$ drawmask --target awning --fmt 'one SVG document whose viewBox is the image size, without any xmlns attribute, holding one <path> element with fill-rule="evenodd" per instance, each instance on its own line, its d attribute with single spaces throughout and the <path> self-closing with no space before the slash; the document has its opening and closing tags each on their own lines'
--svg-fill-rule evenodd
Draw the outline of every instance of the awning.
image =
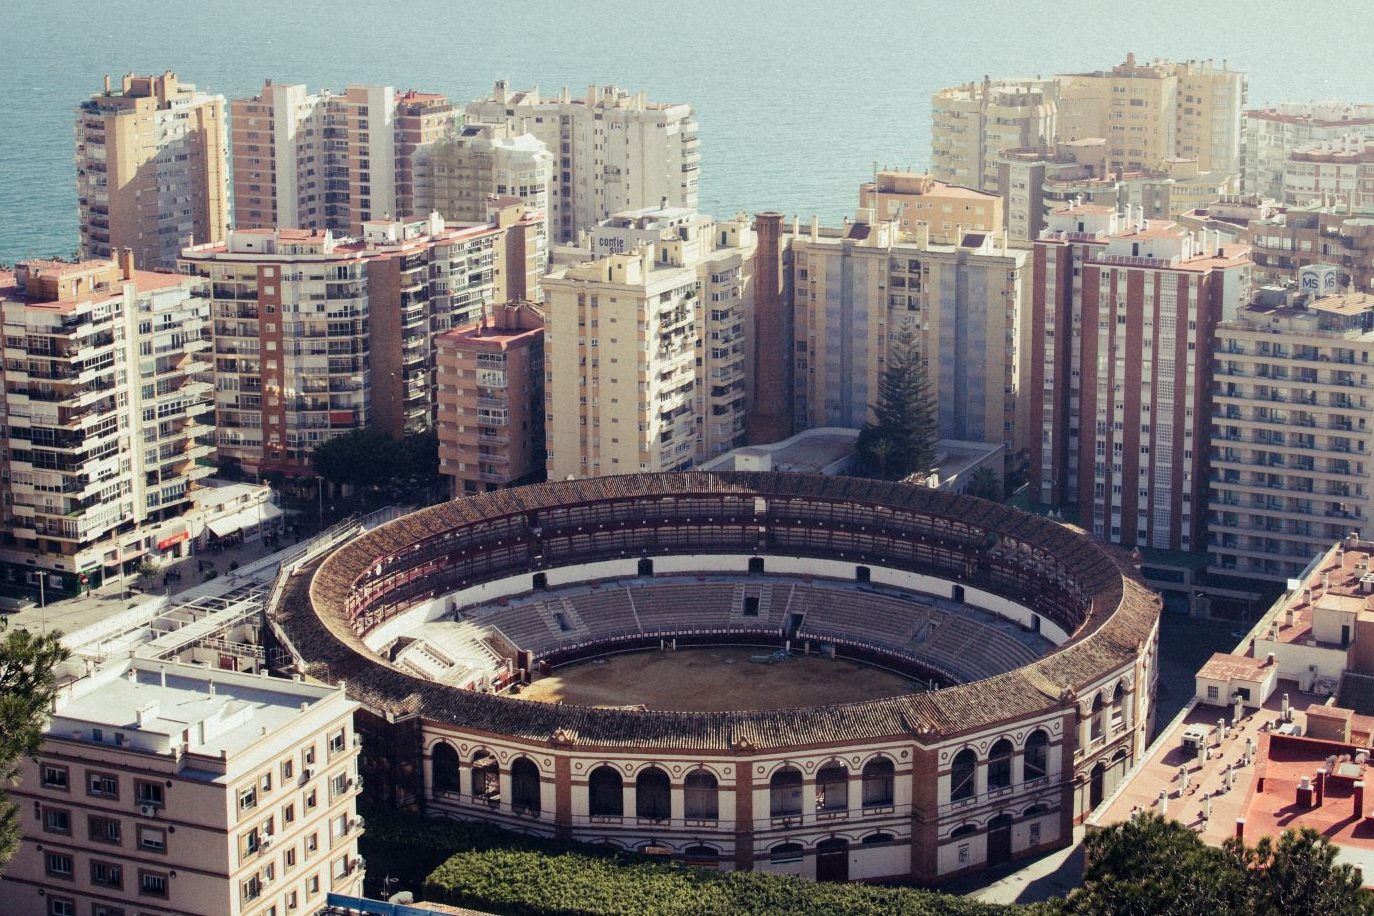
<svg viewBox="0 0 1374 916">
<path fill-rule="evenodd" d="M 280 508 L 270 503 L 263 503 L 242 510 L 235 514 L 211 521 L 206 527 L 218 537 L 223 537 L 238 531 L 251 528 L 279 517 L 284 514 Z"/>
</svg>

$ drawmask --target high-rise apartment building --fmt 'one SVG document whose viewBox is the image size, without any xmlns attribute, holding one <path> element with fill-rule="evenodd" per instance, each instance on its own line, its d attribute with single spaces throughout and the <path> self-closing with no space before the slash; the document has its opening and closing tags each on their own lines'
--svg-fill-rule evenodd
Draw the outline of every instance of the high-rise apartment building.
<svg viewBox="0 0 1374 916">
<path fill-rule="evenodd" d="M 999 235 L 1003 226 L 1003 208 L 1001 199 L 995 194 L 943 183 L 926 174 L 894 171 L 879 171 L 873 180 L 860 185 L 859 206 L 873 211 L 877 220 L 896 220 L 902 233 L 914 234 L 918 223 L 924 223 L 931 241 L 937 244 L 957 244 L 966 232 Z"/>
<path fill-rule="evenodd" d="M 233 157 L 235 225 L 239 228 L 274 228 L 328 229 L 340 234 L 358 235 L 365 221 L 411 215 L 406 211 L 414 205 L 413 150 L 448 133 L 454 118 L 453 106 L 442 96 L 414 91 L 399 95 L 389 86 L 349 86 L 342 95 L 325 91 L 312 95 L 304 85 L 275 84 L 268 80 L 259 96 L 232 101 Z"/>
<path fill-rule="evenodd" d="M 632 94 L 613 86 L 589 88 L 584 98 L 571 98 L 566 89 L 555 98 L 542 98 L 537 90 L 512 91 L 504 80 L 496 82 L 492 96 L 469 103 L 466 108 L 468 123 L 506 125 L 514 135 L 529 134 L 541 141 L 555 158 L 550 191 L 550 234 L 560 242 L 577 242 L 578 234 L 617 213 L 653 207 L 696 209 L 698 198 L 699 145 L 695 115 L 690 105 L 649 102 L 643 93 Z"/>
<path fill-rule="evenodd" d="M 1230 320 L 1221 322 L 1216 329 L 1216 371 L 1213 395 L 1208 540 L 1209 568 L 1219 573 L 1281 582 L 1298 575 L 1333 542 L 1354 533 L 1367 538 L 1374 515 L 1374 490 L 1366 483 L 1374 458 L 1374 387 L 1370 367 L 1374 357 L 1374 298 L 1367 293 L 1295 296 L 1289 291 L 1269 288 Z M 1308 269 L 1320 282 L 1332 269 Z"/>
<path fill-rule="evenodd" d="M 747 378 L 751 344 L 754 232 L 745 218 L 717 222 L 692 210 L 649 209 L 618 215 L 590 233 L 590 260 L 554 272 L 543 281 L 546 298 L 545 336 L 547 473 L 550 479 L 682 469 L 743 444 L 749 393 Z"/>
<path fill-rule="evenodd" d="M 1342 288 L 1352 284 L 1358 290 L 1374 290 L 1374 212 L 1353 210 L 1345 202 L 1339 205 L 1292 207 L 1261 215 L 1246 222 L 1241 236 L 1252 248 L 1255 285 L 1297 283 L 1301 267 L 1314 264 L 1330 264 L 1339 268 L 1338 285 Z"/>
<path fill-rule="evenodd" d="M 489 318 L 437 335 L 437 432 L 439 440 L 440 473 L 452 478 L 455 497 L 543 479 L 545 467 L 544 402 L 544 317 L 533 304 L 517 300 L 493 306 Z"/>
<path fill-rule="evenodd" d="M 327 230 L 269 229 L 234 230 L 225 244 L 197 247 L 183 251 L 182 269 L 209 279 L 213 313 L 217 427 L 221 454 L 237 458 L 252 475 L 274 470 L 307 474 L 313 448 L 344 431 L 371 425 L 395 436 L 432 427 L 434 410 L 434 335 L 476 321 L 488 304 L 503 300 L 530 275 L 525 242 L 543 216 L 525 213 L 518 205 L 497 214 L 491 223 L 449 227 L 440 219 L 367 221 L 361 238 L 337 238 Z"/>
<path fill-rule="evenodd" d="M 1330 205 L 1363 211 L 1374 209 L 1374 141 L 1352 136 L 1339 141 L 1293 150 L 1282 169 L 1282 200 L 1291 206 L 1302 207 Z"/>
<path fill-rule="evenodd" d="M 966 232 L 956 245 L 931 242 L 921 224 L 916 234 L 905 234 L 896 220 L 876 218 L 864 208 L 840 230 L 812 229 L 791 239 L 794 351 L 794 414 L 798 427 L 860 427 L 870 419 L 892 339 L 904 329 L 913 333 L 928 367 L 932 399 L 938 407 L 939 438 L 1006 444 L 1010 451 L 1021 447 L 1016 415 L 1020 370 L 1019 321 L 1026 251 L 1008 249 L 992 234 Z"/>
<path fill-rule="evenodd" d="M 516 197 L 529 208 L 548 214 L 554 157 L 540 140 L 530 134 L 513 135 L 505 124 L 464 125 L 455 136 L 435 141 L 416 149 L 414 168 L 417 204 L 421 212 L 437 212 L 448 221 L 475 221 L 484 219 L 488 199 L 493 195 Z"/>
<path fill-rule="evenodd" d="M 985 80 L 940 90 L 932 98 L 932 143 L 931 174 L 939 182 L 998 193 L 997 159 L 1002 150 L 1043 147 L 1053 143 L 1056 133 L 1056 113 L 1059 84 L 1052 79 Z"/>
<path fill-rule="evenodd" d="M 120 264 L 110 261 L 20 263 L 14 273 L 0 273 L 0 307 L 6 343 L 3 401 L 7 442 L 2 474 L 6 483 L 0 556 L 6 580 L 42 588 L 48 595 L 79 592 L 83 579 L 92 585 L 133 573 L 142 558 L 158 551 L 156 526 L 189 510 L 195 483 L 213 472 L 209 306 L 203 285 L 195 278 L 133 270 L 134 253 L 125 251 Z"/>
<path fill-rule="evenodd" d="M 1246 96 L 1245 75 L 1209 61 L 1139 63 L 1131 53 L 1123 63 L 1108 70 L 1061 75 L 1057 130 L 1059 140 L 1101 137 L 1108 141 L 1108 168 L 1127 170 L 1158 169 L 1166 159 L 1195 159 L 1198 170 L 1239 174 L 1241 146 L 1241 117 Z"/>
<path fill-rule="evenodd" d="M 1244 116 L 1243 190 L 1284 203 L 1284 170 L 1291 154 L 1298 150 L 1321 146 L 1353 136 L 1363 139 L 1374 139 L 1374 105 L 1325 101 L 1312 103 L 1283 103 L 1273 108 L 1247 111 Z"/>
<path fill-rule="evenodd" d="M 123 248 L 131 249 L 139 268 L 171 267 L 181 246 L 221 241 L 229 225 L 227 152 L 224 97 L 202 93 L 169 71 L 157 76 L 124 76 L 117 91 L 106 76 L 104 91 L 79 106 L 76 113 L 76 163 L 82 257 L 92 259 L 115 257 Z"/>
<path fill-rule="evenodd" d="M 1210 231 L 1199 238 L 1171 223 L 1146 221 L 1137 211 L 1127 215 L 1094 204 L 1056 210 L 1034 249 L 1029 338 L 1033 359 L 1030 374 L 1030 469 L 1032 498 L 1050 506 L 1076 508 L 1078 523 L 1097 536 L 1122 545 L 1199 551 L 1203 547 L 1213 330 L 1249 299 L 1249 249 L 1219 241 Z"/>
<path fill-rule="evenodd" d="M 131 659 L 114 663 L 61 691 L 37 757 L 21 761 L 19 784 L 9 790 L 18 804 L 22 841 L 5 874 L 4 911 L 15 916 L 208 913 L 242 916 L 318 912 L 329 894 L 361 894 L 363 870 L 357 843 L 364 826 L 357 814 L 359 745 L 351 722 L 357 706 L 342 689 L 174 662 Z"/>
</svg>

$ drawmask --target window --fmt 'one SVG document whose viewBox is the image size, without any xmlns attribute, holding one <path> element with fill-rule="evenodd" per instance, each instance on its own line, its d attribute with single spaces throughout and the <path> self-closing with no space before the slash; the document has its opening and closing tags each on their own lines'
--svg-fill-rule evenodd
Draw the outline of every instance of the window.
<svg viewBox="0 0 1374 916">
<path fill-rule="evenodd" d="M 118 798 L 118 780 L 116 776 L 108 774 L 93 772 L 88 772 L 88 795 L 95 797 L 112 798 Z"/>
<path fill-rule="evenodd" d="M 48 764 L 43 764 L 41 768 L 41 783 L 44 788 L 69 791 L 69 775 L 67 767 Z"/>
<path fill-rule="evenodd" d="M 88 818 L 88 835 L 90 840 L 105 843 L 119 844 L 121 840 L 121 824 L 119 820 L 103 816 L 91 815 Z"/>
<path fill-rule="evenodd" d="M 330 797 L 331 801 L 346 792 L 349 786 L 349 781 L 346 772 L 342 772 L 332 775 L 330 783 Z"/>
<path fill-rule="evenodd" d="M 314 765 L 316 757 L 314 745 L 306 748 L 302 753 L 302 764 L 303 768 L 308 768 Z"/>
<path fill-rule="evenodd" d="M 988 790 L 1008 788 L 1011 784 L 1011 768 L 1013 749 L 1010 740 L 1003 738 L 996 742 L 989 753 L 988 774 Z"/>
<path fill-rule="evenodd" d="M 48 906 L 47 913 L 51 916 L 76 916 L 77 913 L 76 908 L 75 901 L 69 898 L 57 897 L 48 897 Z"/>
<path fill-rule="evenodd" d="M 282 815 L 284 823 L 293 823 L 295 819 L 295 808 L 294 803 L 288 804 L 282 809 Z"/>
<path fill-rule="evenodd" d="M 317 833 L 310 833 L 305 839 L 304 846 L 307 858 L 318 850 L 318 837 Z"/>
<path fill-rule="evenodd" d="M 270 771 L 262 774 L 259 779 L 259 790 L 264 793 L 272 791 L 272 775 Z"/>
<path fill-rule="evenodd" d="M 168 895 L 168 879 L 165 873 L 140 870 L 139 875 L 139 893 L 144 896 L 156 897 L 165 899 Z"/>
<path fill-rule="evenodd" d="M 432 751 L 432 784 L 434 793 L 449 793 L 458 794 L 460 790 L 460 767 L 458 753 L 452 746 L 445 742 L 439 742 Z"/>
<path fill-rule="evenodd" d="M 1040 729 L 1031 734 L 1027 740 L 1024 752 L 1023 766 L 1024 772 L 1023 779 L 1027 781 L 1043 778 L 1047 775 L 1048 767 L 1048 749 L 1049 739 L 1047 734 Z"/>
<path fill-rule="evenodd" d="M 530 759 L 522 757 L 512 762 L 511 769 L 511 803 L 514 810 L 538 815 L 541 810 L 541 786 L 538 768 Z"/>
<path fill-rule="evenodd" d="M 1099 693 L 1094 696 L 1090 717 L 1090 739 L 1095 741 L 1103 737 L 1104 715 L 1104 707 L 1101 694 Z"/>
<path fill-rule="evenodd" d="M 122 869 L 120 865 L 113 863 L 98 861 L 91 861 L 91 883 L 96 886 L 115 889 L 122 888 Z"/>
<path fill-rule="evenodd" d="M 950 801 L 957 801 L 972 798 L 976 792 L 975 774 L 977 766 L 976 757 L 972 749 L 966 748 L 955 756 L 951 770 L 951 790 Z"/>
<path fill-rule="evenodd" d="M 284 856 L 284 869 L 289 870 L 295 866 L 297 861 L 297 857 L 295 848 L 286 849 Z"/>
<path fill-rule="evenodd" d="M 1211 701 L 1215 701 L 1219 699 L 1219 688 L 1215 685 L 1209 685 L 1207 688 L 1207 698 Z"/>
<path fill-rule="evenodd" d="M 348 873 L 348 860 L 346 854 L 331 861 L 331 875 L 332 879 L 337 880 L 345 877 Z"/>
<path fill-rule="evenodd" d="M 804 848 L 800 843 L 784 843 L 770 848 L 770 863 L 774 865 L 800 862 L 803 858 Z"/>
<path fill-rule="evenodd" d="M 816 778 L 816 809 L 823 812 L 842 811 L 848 809 L 848 769 L 842 765 L 828 765 L 818 770 Z"/>
<path fill-rule="evenodd" d="M 708 868 L 718 868 L 720 855 L 718 850 L 704 845 L 694 845 L 687 847 L 684 851 L 684 863 L 690 866 Z"/>
<path fill-rule="evenodd" d="M 891 760 L 884 758 L 876 758 L 865 765 L 862 774 L 863 807 L 875 807 L 890 806 L 894 804 L 894 766 Z"/>
<path fill-rule="evenodd" d="M 685 779 L 685 817 L 690 820 L 718 820 L 718 781 L 709 771 L 697 770 L 687 775 Z"/>
<path fill-rule="evenodd" d="M 256 786 L 252 786 L 240 790 L 238 794 L 238 810 L 241 815 L 256 808 L 257 802 Z"/>
<path fill-rule="evenodd" d="M 91 916 L 125 916 L 125 912 L 122 908 L 118 908 L 100 904 L 92 904 L 91 912 Z"/>
<path fill-rule="evenodd" d="M 313 788 L 306 794 L 305 801 L 305 806 L 306 810 L 313 810 L 317 805 L 317 791 Z"/>
<path fill-rule="evenodd" d="M 588 785 L 589 799 L 589 814 L 594 817 L 623 817 L 623 784 L 620 774 L 611 767 L 602 765 L 590 773 Z"/>
<path fill-rule="evenodd" d="M 166 851 L 166 834 L 164 829 L 142 826 L 138 826 L 138 845 L 140 849 L 148 851 L 161 853 Z"/>
<path fill-rule="evenodd" d="M 73 876 L 73 857 L 69 854 L 49 851 L 45 853 L 45 871 L 48 876 L 70 880 Z"/>
<path fill-rule="evenodd" d="M 655 767 L 649 767 L 639 773 L 636 779 L 636 816 L 641 819 L 655 821 L 667 821 L 670 816 L 670 781 L 666 772 Z"/>
<path fill-rule="evenodd" d="M 288 759 L 281 763 L 280 767 L 281 775 L 281 779 L 284 784 L 290 781 L 294 775 L 294 760 Z"/>
<path fill-rule="evenodd" d="M 285 896 L 285 906 L 288 911 L 298 909 L 298 893 L 294 890 L 288 892 Z"/>
<path fill-rule="evenodd" d="M 330 736 L 328 744 L 328 754 L 330 758 L 344 750 L 346 743 L 346 730 L 342 728 Z"/>
<path fill-rule="evenodd" d="M 802 809 L 802 773 L 794 767 L 784 767 L 775 773 L 770 782 L 770 816 L 774 818 L 800 816 Z"/>
<path fill-rule="evenodd" d="M 45 832 L 67 835 L 71 834 L 71 821 L 70 812 L 64 809 L 48 808 L 44 807 L 43 812 L 43 828 Z"/>
<path fill-rule="evenodd" d="M 164 788 L 161 784 L 140 780 L 135 780 L 135 794 L 138 804 L 161 807 L 165 804 Z"/>
<path fill-rule="evenodd" d="M 241 889 L 242 899 L 245 903 L 255 900 L 261 895 L 262 887 L 262 883 L 261 878 L 257 875 L 252 875 L 246 880 L 242 882 Z"/>
</svg>

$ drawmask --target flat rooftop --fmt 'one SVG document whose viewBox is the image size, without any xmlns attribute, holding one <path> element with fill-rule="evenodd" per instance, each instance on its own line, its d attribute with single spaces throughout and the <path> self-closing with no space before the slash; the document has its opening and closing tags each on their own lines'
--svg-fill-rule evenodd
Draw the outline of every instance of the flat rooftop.
<svg viewBox="0 0 1374 916">
<path fill-rule="evenodd" d="M 232 756 L 248 749 L 267 735 L 288 727 L 316 703 L 339 694 L 338 689 L 277 678 L 247 675 L 174 662 L 128 660 L 75 683 L 59 696 L 58 705 L 46 732 L 51 736 L 165 755 L 175 754 L 184 744 L 189 752 L 213 757 Z"/>
</svg>

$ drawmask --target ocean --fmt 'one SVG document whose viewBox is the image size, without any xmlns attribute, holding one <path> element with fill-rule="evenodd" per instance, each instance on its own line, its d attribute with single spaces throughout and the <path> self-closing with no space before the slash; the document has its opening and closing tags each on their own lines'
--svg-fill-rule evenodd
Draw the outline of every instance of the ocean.
<svg viewBox="0 0 1374 916">
<path fill-rule="evenodd" d="M 1368 62 L 1374 23 L 1364 2 L 1329 2 L 1312 9 L 1294 3 L 1157 0 L 1148 4 L 1079 0 L 966 3 L 884 0 L 853 4 L 815 0 L 674 0 L 662 3 L 503 2 L 254 0 L 159 2 L 152 0 L 7 0 L 0 12 L 0 262 L 71 253 L 77 245 L 72 109 L 101 87 L 103 74 L 174 71 L 184 80 L 232 99 L 255 94 L 266 78 L 340 90 L 350 83 L 374 83 L 444 92 L 459 103 L 488 93 L 498 77 L 517 87 L 583 94 L 589 84 L 616 84 L 661 101 L 687 101 L 697 109 L 702 149 L 701 209 L 718 216 L 769 209 L 836 222 L 856 207 L 858 185 L 878 166 L 925 168 L 929 161 L 929 101 L 935 89 L 990 76 L 1024 76 L 1107 68 L 1133 50 L 1139 57 L 1212 58 L 1248 72 L 1251 106 L 1326 98 L 1374 101 L 1374 66 Z"/>
</svg>

